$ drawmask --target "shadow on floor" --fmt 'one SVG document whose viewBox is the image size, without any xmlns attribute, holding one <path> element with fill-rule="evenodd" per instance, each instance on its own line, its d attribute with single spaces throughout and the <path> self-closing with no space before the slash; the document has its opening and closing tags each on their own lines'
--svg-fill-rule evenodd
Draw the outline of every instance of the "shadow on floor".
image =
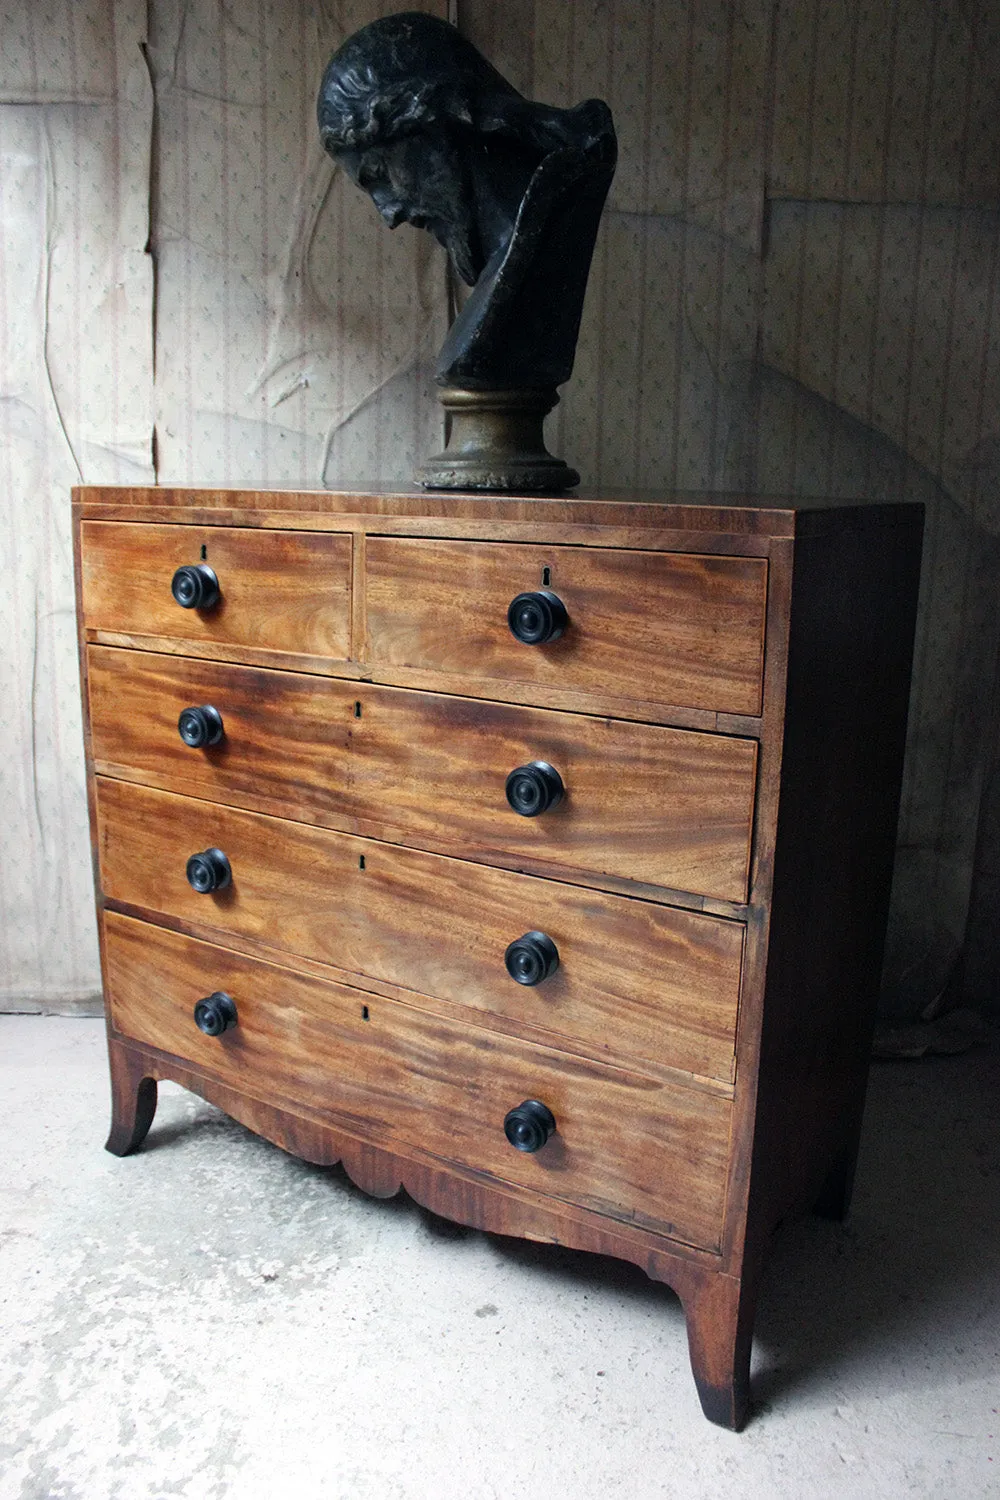
<svg viewBox="0 0 1000 1500">
<path fill-rule="evenodd" d="M 962 1057 L 876 1064 L 872 1071 L 862 1150 L 852 1213 L 844 1225 L 810 1217 L 781 1229 L 772 1248 L 756 1324 L 754 1390 L 757 1409 L 790 1389 L 804 1390 L 820 1378 L 846 1382 L 882 1359 L 890 1366 L 919 1383 L 927 1349 L 961 1345 L 972 1324 L 998 1315 L 989 1308 L 1000 1282 L 1000 1135 L 996 1127 L 1000 1089 L 1000 1032 L 992 1033 L 989 1043 Z M 631 1264 L 562 1247 L 491 1235 L 488 1241 L 505 1259 L 582 1289 L 597 1288 L 661 1309 L 682 1328 L 683 1316 L 676 1296 Z M 161 1150 L 190 1132 L 247 1131 L 199 1100 L 193 1116 L 156 1123 L 143 1150 Z M 415 1215 L 429 1235 L 454 1241 L 480 1233 L 437 1216 L 402 1194 L 380 1202 L 380 1212 Z M 318 1176 L 349 1197 L 365 1198 L 340 1167 L 324 1168 L 296 1161 L 295 1170 Z"/>
<path fill-rule="evenodd" d="M 940 1379 L 940 1351 L 951 1350 L 960 1363 L 963 1343 L 995 1337 L 1000 1276 L 1000 1133 L 997 1128 L 1000 1081 L 1000 1037 L 994 1034 L 987 1045 L 961 1057 L 875 1065 L 872 1071 L 859 1171 L 851 1215 L 843 1225 L 810 1218 L 790 1226 L 775 1239 L 757 1321 L 759 1356 L 754 1388 L 760 1402 L 792 1386 L 807 1385 L 821 1369 L 838 1368 L 841 1381 L 880 1361 L 915 1383 Z"/>
</svg>

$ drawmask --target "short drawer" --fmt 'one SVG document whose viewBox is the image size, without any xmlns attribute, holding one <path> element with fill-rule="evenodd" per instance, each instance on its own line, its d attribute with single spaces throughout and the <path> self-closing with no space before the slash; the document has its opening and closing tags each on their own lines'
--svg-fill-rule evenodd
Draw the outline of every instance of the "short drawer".
<svg viewBox="0 0 1000 1500">
<path fill-rule="evenodd" d="M 597 1058 L 672 1067 L 728 1083 L 732 1081 L 743 940 L 742 924 L 254 814 L 98 777 L 97 794 L 101 880 L 106 898 L 321 961 L 346 971 L 495 1015 L 550 1042 L 569 1041 Z M 517 983 L 505 966 L 506 949 L 527 934 L 540 932 L 552 941 L 557 954 L 555 971 L 532 984 Z M 216 893 L 198 894 L 185 877 L 186 858 L 209 847 L 223 850 L 231 868 L 230 884 Z"/>
<path fill-rule="evenodd" d="M 93 755 L 98 773 L 305 821 L 475 859 L 552 873 L 581 872 L 738 901 L 746 899 L 757 743 L 743 739 L 301 675 L 92 646 L 88 658 Z M 508 774 L 538 761 L 555 768 L 565 790 L 560 801 L 537 816 L 521 816 L 507 804 Z M 179 738 L 178 719 L 182 709 L 214 706 L 225 728 L 221 741 L 209 749 L 191 749 Z"/>
<path fill-rule="evenodd" d="M 372 537 L 366 541 L 366 659 L 380 667 L 420 669 L 481 679 L 528 683 L 541 691 L 536 701 L 545 702 L 545 690 L 569 690 L 678 706 L 756 715 L 761 707 L 767 568 L 764 559 L 599 548 Z M 544 590 L 557 596 L 569 619 L 558 638 L 544 644 L 522 644 L 508 625 L 508 608 L 515 596 Z"/>
<path fill-rule="evenodd" d="M 713 1093 L 642 1077 L 438 1016 L 338 984 L 313 979 L 110 912 L 105 917 L 106 979 L 112 1025 L 118 1033 L 171 1054 L 251 1096 L 313 1116 L 377 1146 L 433 1161 L 457 1163 L 476 1174 L 653 1228 L 698 1247 L 718 1247 L 724 1208 L 731 1102 Z M 504 1135 L 505 1115 L 526 1100 L 540 1100 L 555 1117 L 556 1133 L 533 1155 L 513 1149 Z M 205 1036 L 194 1023 L 195 1002 L 220 991 L 236 1004 L 236 1025 L 218 1036 Z"/>
<path fill-rule="evenodd" d="M 221 648 L 238 648 L 346 660 L 350 653 L 352 543 L 349 535 L 272 530 L 88 521 L 81 526 L 82 611 L 84 628 L 137 639 L 176 640 L 194 654 L 218 655 Z M 170 587 L 178 568 L 210 568 L 218 583 L 219 599 L 207 608 L 180 606 Z"/>
</svg>

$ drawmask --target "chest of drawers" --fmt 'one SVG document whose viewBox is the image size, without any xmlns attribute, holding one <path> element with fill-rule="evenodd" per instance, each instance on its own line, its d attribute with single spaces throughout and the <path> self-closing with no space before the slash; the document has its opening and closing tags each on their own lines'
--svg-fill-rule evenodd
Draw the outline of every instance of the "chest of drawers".
<svg viewBox="0 0 1000 1500">
<path fill-rule="evenodd" d="M 736 1428 L 746 1419 L 754 1306 L 767 1243 L 777 1222 L 798 1209 L 845 1212 L 858 1144 L 894 845 L 920 556 L 919 506 L 816 506 L 691 496 L 543 500 L 452 495 L 79 488 L 74 508 L 88 771 L 113 1097 L 109 1151 L 135 1151 L 153 1122 L 157 1079 L 177 1080 L 280 1146 L 318 1164 L 339 1162 L 364 1190 L 387 1197 L 402 1188 L 435 1212 L 476 1227 L 623 1257 L 675 1289 L 685 1307 L 693 1372 L 706 1416 Z"/>
</svg>

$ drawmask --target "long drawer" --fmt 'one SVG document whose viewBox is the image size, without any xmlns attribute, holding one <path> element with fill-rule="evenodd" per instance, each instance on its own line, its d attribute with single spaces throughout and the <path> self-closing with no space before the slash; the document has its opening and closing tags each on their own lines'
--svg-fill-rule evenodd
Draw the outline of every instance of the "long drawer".
<svg viewBox="0 0 1000 1500">
<path fill-rule="evenodd" d="M 349 534 L 88 521 L 81 525 L 82 612 L 84 628 L 135 638 L 167 638 L 181 642 L 187 652 L 217 656 L 227 648 L 244 648 L 345 661 L 350 653 L 352 546 Z M 208 608 L 180 607 L 170 589 L 177 568 L 209 567 L 218 582 L 219 599 Z"/>
<path fill-rule="evenodd" d="M 474 1027 L 452 1024 L 435 1015 L 348 987 L 308 978 L 114 913 L 105 914 L 106 977 L 112 1025 L 118 1033 L 177 1057 L 251 1096 L 327 1121 L 371 1143 L 436 1161 L 457 1163 L 474 1173 L 662 1231 L 687 1243 L 714 1250 L 719 1242 L 724 1206 L 731 1101 L 710 1092 L 656 1081 Z M 504 1116 L 526 1100 L 540 1100 L 555 1116 L 556 1132 L 536 1154 L 518 1152 L 505 1139 Z M 228 994 L 236 1005 L 237 1025 L 220 1036 L 203 1036 L 192 1018 L 197 1000 L 217 992 Z"/>
<path fill-rule="evenodd" d="M 740 902 L 746 895 L 756 763 L 755 741 L 328 679 L 105 648 L 89 648 L 89 691 L 95 767 L 101 773 L 249 808 L 473 858 L 564 874 L 578 870 Z M 566 788 L 561 801 L 539 816 L 521 816 L 508 805 L 504 788 L 509 772 L 537 760 L 554 766 Z M 191 750 L 178 735 L 178 718 L 184 707 L 211 705 L 222 715 L 224 738 L 213 748 Z"/>
<path fill-rule="evenodd" d="M 536 688 L 535 701 L 544 703 L 549 690 L 574 690 L 674 705 L 748 714 L 760 713 L 768 564 L 763 559 L 585 547 L 382 537 L 369 537 L 366 544 L 366 659 L 374 664 L 462 675 L 471 683 L 523 682 Z M 544 644 L 522 644 L 508 626 L 508 606 L 519 594 L 543 590 L 555 595 L 569 617 L 558 636 Z"/>
<path fill-rule="evenodd" d="M 100 777 L 96 779 L 101 879 L 106 898 L 328 963 L 356 977 L 375 979 L 503 1018 L 550 1042 L 570 1041 L 594 1057 L 671 1067 L 730 1083 L 733 1071 L 743 938 L 742 924 L 236 810 Z M 504 965 L 507 946 L 539 930 L 553 941 L 558 955 L 556 971 L 533 985 L 517 983 Z M 230 861 L 231 883 L 216 893 L 198 894 L 185 877 L 188 855 L 219 847 Z"/>
</svg>

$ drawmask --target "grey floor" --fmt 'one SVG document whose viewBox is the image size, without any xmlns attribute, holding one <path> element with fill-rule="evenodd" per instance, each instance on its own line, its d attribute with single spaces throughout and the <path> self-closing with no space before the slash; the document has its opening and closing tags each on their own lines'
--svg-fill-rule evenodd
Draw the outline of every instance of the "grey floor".
<svg viewBox="0 0 1000 1500">
<path fill-rule="evenodd" d="M 683 1497 L 941 1496 L 953 1500 L 1000 1494 L 1000 1144 L 1000 1052 L 995 1046 L 958 1058 L 875 1068 L 854 1214 L 846 1227 L 810 1220 L 786 1230 L 775 1247 L 755 1344 L 756 1417 L 740 1437 L 704 1423 L 689 1375 L 682 1318 L 675 1298 L 628 1266 L 450 1228 L 405 1200 L 370 1202 L 339 1173 L 297 1162 L 169 1084 L 145 1149 L 124 1162 L 102 1151 L 108 1109 L 101 1022 L 0 1016 L 0 1393 L 0 1495 L 5 1500 L 222 1500 L 397 1500 L 602 1500 Z"/>
</svg>

